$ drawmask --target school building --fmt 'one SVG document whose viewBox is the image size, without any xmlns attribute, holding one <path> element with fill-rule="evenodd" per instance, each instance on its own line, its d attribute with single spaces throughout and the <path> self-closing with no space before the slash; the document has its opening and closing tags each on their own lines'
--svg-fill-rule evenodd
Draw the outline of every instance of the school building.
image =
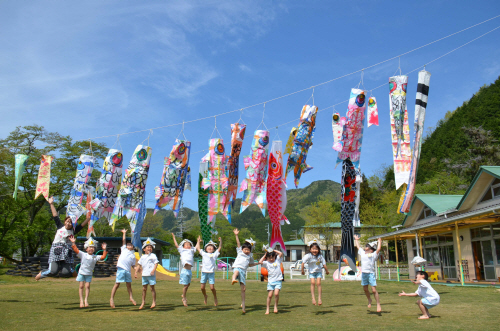
<svg viewBox="0 0 500 331">
<path fill-rule="evenodd" d="M 474 178 L 464 195 L 451 195 L 417 194 L 412 203 L 410 211 L 397 231 L 371 237 L 369 240 L 374 240 L 380 237 L 384 240 L 394 241 L 390 244 L 396 244 L 402 240 L 406 241 L 409 262 L 417 255 L 427 260 L 424 266 L 425 270 L 433 276 L 435 280 L 469 282 L 500 282 L 500 166 L 482 166 Z M 412 280 L 415 275 L 415 268 L 409 268 L 409 276 Z"/>
</svg>

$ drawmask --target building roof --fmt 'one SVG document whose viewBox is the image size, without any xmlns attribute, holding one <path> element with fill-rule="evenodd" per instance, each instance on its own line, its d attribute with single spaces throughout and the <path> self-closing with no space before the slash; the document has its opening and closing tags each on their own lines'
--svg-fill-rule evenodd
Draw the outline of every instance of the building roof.
<svg viewBox="0 0 500 331">
<path fill-rule="evenodd" d="M 123 238 L 121 237 L 92 237 L 96 240 L 100 242 L 107 241 L 119 241 L 121 242 Z M 148 237 L 152 240 L 157 244 L 161 245 L 162 246 L 170 246 L 170 243 L 153 237 Z M 79 236 L 81 237 L 77 237 L 77 240 L 87 240 L 87 238 L 83 236 Z M 145 241 L 149 238 L 147 237 L 140 237 L 140 241 Z M 130 236 L 125 239 L 129 242 L 131 241 L 131 240 Z"/>
<path fill-rule="evenodd" d="M 305 246 L 305 244 L 303 240 L 301 239 L 297 239 L 299 240 L 296 240 L 284 242 L 285 245 L 287 246 L 291 245 L 289 246 Z"/>
<path fill-rule="evenodd" d="M 341 228 L 341 222 L 327 222 L 329 223 L 325 223 L 316 225 L 306 225 L 301 228 L 318 227 L 324 227 L 337 228 Z M 388 226 L 379 225 L 375 225 L 363 224 L 361 222 L 360 227 L 369 228 L 388 228 Z"/>
<path fill-rule="evenodd" d="M 455 210 L 458 204 L 461 200 L 463 196 L 461 195 L 450 195 L 428 194 L 418 194 L 414 196 L 419 199 L 428 207 L 434 212 L 438 215 L 448 211 Z"/>
<path fill-rule="evenodd" d="M 456 208 L 460 209 L 471 192 L 479 179 L 483 173 L 487 173 L 497 178 L 500 178 L 500 166 L 481 166 L 479 170 L 476 174 L 471 184 L 468 188 L 467 190 L 458 204 Z"/>
</svg>

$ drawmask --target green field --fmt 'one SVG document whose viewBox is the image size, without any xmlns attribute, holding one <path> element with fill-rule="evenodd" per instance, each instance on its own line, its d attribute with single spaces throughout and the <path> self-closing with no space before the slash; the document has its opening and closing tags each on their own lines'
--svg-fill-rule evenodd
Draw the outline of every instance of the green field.
<svg viewBox="0 0 500 331">
<path fill-rule="evenodd" d="M 416 286 L 410 283 L 379 281 L 379 287 L 383 312 L 379 313 L 366 307 L 366 300 L 359 282 L 334 282 L 330 279 L 323 284 L 323 306 L 317 307 L 311 305 L 309 286 L 307 281 L 285 281 L 281 294 L 279 314 L 265 315 L 266 285 L 258 281 L 249 281 L 247 285 L 247 315 L 242 315 L 239 308 L 240 300 L 239 286 L 230 286 L 229 281 L 218 280 L 216 284 L 220 305 L 216 308 L 212 306 L 209 291 L 209 305 L 204 307 L 198 281 L 194 281 L 188 293 L 189 307 L 184 307 L 181 302 L 181 287 L 176 281 L 160 280 L 157 285 L 157 306 L 155 310 L 146 309 L 142 311 L 128 303 L 125 286 L 120 288 L 115 299 L 116 309 L 109 308 L 109 297 L 114 279 L 96 280 L 92 283 L 89 308 L 79 309 L 78 287 L 74 279 L 46 279 L 37 283 L 29 278 L 1 275 L 0 280 L 0 330 L 51 330 L 58 329 L 73 330 L 77 329 L 94 330 L 174 330 L 195 329 L 232 330 L 236 329 L 325 330 L 337 329 L 346 330 L 381 330 L 390 328 L 396 330 L 436 329 L 449 330 L 498 330 L 500 306 L 500 290 L 491 287 L 481 288 L 435 285 L 435 289 L 441 294 L 441 304 L 430 311 L 435 316 L 429 320 L 417 320 L 419 313 L 414 298 L 398 297 L 398 291 L 416 291 Z M 134 298 L 140 303 L 141 286 L 139 280 L 133 280 Z M 148 291 L 147 304 L 151 302 L 151 295 Z"/>
</svg>

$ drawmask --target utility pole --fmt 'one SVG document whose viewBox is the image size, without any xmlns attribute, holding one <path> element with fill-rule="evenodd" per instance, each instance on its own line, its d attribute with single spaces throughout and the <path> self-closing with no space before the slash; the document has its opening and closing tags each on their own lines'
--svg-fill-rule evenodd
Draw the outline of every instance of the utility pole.
<svg viewBox="0 0 500 331">
<path fill-rule="evenodd" d="M 177 222 L 178 230 L 179 230 L 176 234 L 177 237 L 183 238 L 184 226 L 184 220 L 186 217 L 183 213 L 183 202 L 181 202 L 180 212 L 177 218 Z"/>
<path fill-rule="evenodd" d="M 292 240 L 297 240 L 298 238 L 298 230 L 293 230 L 291 231 L 295 233 L 295 234 L 290 236 Z"/>
<path fill-rule="evenodd" d="M 268 240 L 267 241 L 269 245 L 270 242 L 270 233 L 269 224 L 268 222 L 267 227 Z"/>
</svg>

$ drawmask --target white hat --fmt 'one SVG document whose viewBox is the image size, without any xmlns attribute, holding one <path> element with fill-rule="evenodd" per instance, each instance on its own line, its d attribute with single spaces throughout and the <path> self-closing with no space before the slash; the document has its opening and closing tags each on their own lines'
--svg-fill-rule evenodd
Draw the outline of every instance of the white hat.
<svg viewBox="0 0 500 331">
<path fill-rule="evenodd" d="M 374 250 L 377 250 L 378 244 L 378 242 L 377 241 L 373 241 L 373 242 L 367 244 L 368 246 Z"/>
<path fill-rule="evenodd" d="M 96 248 L 98 243 L 98 241 L 97 241 L 91 237 L 89 237 L 89 239 L 85 242 L 84 247 L 85 249 L 89 247 L 93 247 Z"/>
<path fill-rule="evenodd" d="M 213 245 L 215 249 L 216 247 L 217 249 L 217 247 L 216 243 L 211 240 L 206 244 L 204 246 L 205 250 L 208 245 Z"/>
<path fill-rule="evenodd" d="M 256 242 L 257 241 L 255 241 L 251 238 L 249 239 L 245 239 L 245 242 L 249 243 L 252 247 L 253 248 Z"/>
<path fill-rule="evenodd" d="M 193 243 L 188 239 L 184 239 L 180 242 L 179 247 L 183 247 L 184 243 L 188 242 L 192 245 L 190 246 L 193 246 Z"/>
<path fill-rule="evenodd" d="M 263 245 L 263 250 L 269 253 L 272 253 L 274 251 L 273 248 L 268 245 Z"/>
<path fill-rule="evenodd" d="M 317 239 L 314 239 L 308 242 L 308 246 L 310 246 L 315 243 L 318 244 L 319 247 L 319 243 Z"/>
<path fill-rule="evenodd" d="M 154 241 L 153 241 L 148 237 L 146 241 L 143 242 L 143 247 L 142 245 L 143 250 L 146 246 L 151 245 L 154 249 L 156 244 Z"/>
</svg>

